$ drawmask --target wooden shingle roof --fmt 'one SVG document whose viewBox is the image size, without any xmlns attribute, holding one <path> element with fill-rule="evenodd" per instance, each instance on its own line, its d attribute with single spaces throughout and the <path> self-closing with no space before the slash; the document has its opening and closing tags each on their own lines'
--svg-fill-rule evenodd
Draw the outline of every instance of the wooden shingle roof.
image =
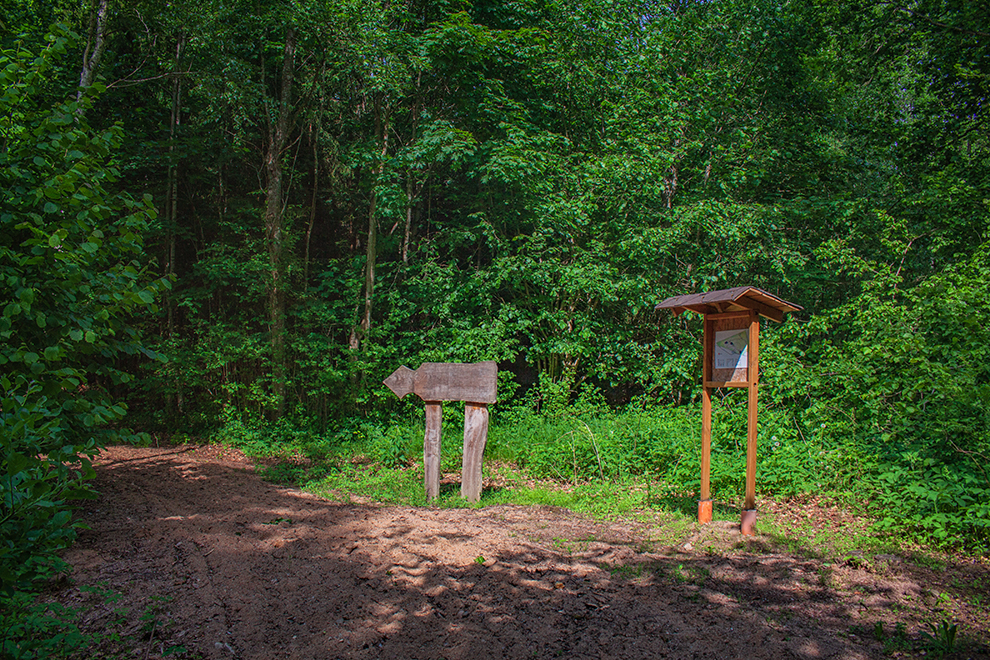
<svg viewBox="0 0 990 660">
<path fill-rule="evenodd" d="M 764 290 L 750 286 L 742 286 L 729 289 L 670 297 L 657 305 L 656 309 L 671 309 L 676 316 L 688 309 L 703 314 L 712 314 L 728 312 L 755 310 L 758 314 L 774 321 L 781 322 L 785 313 L 803 310 L 801 306 L 786 301 Z"/>
</svg>

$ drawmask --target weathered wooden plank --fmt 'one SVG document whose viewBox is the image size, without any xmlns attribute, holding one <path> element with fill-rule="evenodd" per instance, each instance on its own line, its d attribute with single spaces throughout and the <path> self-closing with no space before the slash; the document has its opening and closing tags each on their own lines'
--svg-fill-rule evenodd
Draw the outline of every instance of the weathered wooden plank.
<svg viewBox="0 0 990 660">
<path fill-rule="evenodd" d="M 423 363 L 417 370 L 411 370 L 404 366 L 400 367 L 382 382 L 400 398 L 412 392 L 426 401 L 464 401 L 478 403 L 495 403 L 497 399 L 497 364 L 492 361 L 475 363 Z"/>
<path fill-rule="evenodd" d="M 387 377 L 383 382 L 389 389 L 401 399 L 406 395 L 413 392 L 416 372 L 402 365 Z"/>
<path fill-rule="evenodd" d="M 442 404 L 438 402 L 426 402 L 426 424 L 424 440 L 424 480 L 427 499 L 432 501 L 439 495 L 442 414 Z"/>
<path fill-rule="evenodd" d="M 487 439 L 489 413 L 487 404 L 465 403 L 464 440 L 463 451 L 461 484 L 461 493 L 463 498 L 472 502 L 479 502 L 482 488 L 482 458 Z"/>
</svg>

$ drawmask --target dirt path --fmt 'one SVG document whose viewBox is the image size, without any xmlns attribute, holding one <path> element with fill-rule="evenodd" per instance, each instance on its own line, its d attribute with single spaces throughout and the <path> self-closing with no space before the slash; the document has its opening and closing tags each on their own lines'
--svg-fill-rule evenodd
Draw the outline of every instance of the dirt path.
<svg viewBox="0 0 990 660">
<path fill-rule="evenodd" d="M 65 557 L 74 566 L 73 581 L 57 597 L 68 604 L 88 604 L 86 628 L 105 632 L 101 652 L 156 659 L 172 648 L 174 657 L 230 659 L 436 658 L 475 660 L 486 658 L 883 658 L 883 646 L 869 635 L 849 633 L 899 616 L 888 609 L 905 599 L 924 600 L 926 587 L 907 575 L 879 575 L 846 566 L 825 570 L 818 561 L 779 554 L 746 552 L 704 553 L 704 539 L 688 547 L 652 549 L 634 527 L 596 523 L 554 508 L 503 506 L 466 510 L 336 504 L 261 480 L 241 455 L 211 447 L 134 448 L 112 447 L 97 462 L 99 498 L 79 513 L 90 527 Z M 734 525 L 714 523 L 705 532 L 724 549 L 740 545 Z M 120 597 L 103 603 L 81 585 L 96 585 Z M 989 657 L 980 649 L 972 657 Z"/>
</svg>

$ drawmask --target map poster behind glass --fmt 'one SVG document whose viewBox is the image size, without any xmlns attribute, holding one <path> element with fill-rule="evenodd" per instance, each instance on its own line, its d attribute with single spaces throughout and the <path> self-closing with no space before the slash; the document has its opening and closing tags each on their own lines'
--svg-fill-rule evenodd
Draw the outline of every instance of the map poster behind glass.
<svg viewBox="0 0 990 660">
<path fill-rule="evenodd" d="M 746 328 L 715 332 L 713 369 L 746 369 L 748 365 L 748 335 L 750 331 Z"/>
</svg>

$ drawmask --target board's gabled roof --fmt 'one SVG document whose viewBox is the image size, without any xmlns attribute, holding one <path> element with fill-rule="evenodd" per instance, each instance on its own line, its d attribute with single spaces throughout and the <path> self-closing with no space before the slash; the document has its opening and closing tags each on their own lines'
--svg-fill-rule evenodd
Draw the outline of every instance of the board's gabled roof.
<svg viewBox="0 0 990 660">
<path fill-rule="evenodd" d="M 750 286 L 741 286 L 728 289 L 670 297 L 657 305 L 656 309 L 670 309 L 677 315 L 689 309 L 702 314 L 712 314 L 729 312 L 754 310 L 760 315 L 781 323 L 784 313 L 802 310 L 801 306 L 786 301 L 764 290 Z"/>
</svg>

